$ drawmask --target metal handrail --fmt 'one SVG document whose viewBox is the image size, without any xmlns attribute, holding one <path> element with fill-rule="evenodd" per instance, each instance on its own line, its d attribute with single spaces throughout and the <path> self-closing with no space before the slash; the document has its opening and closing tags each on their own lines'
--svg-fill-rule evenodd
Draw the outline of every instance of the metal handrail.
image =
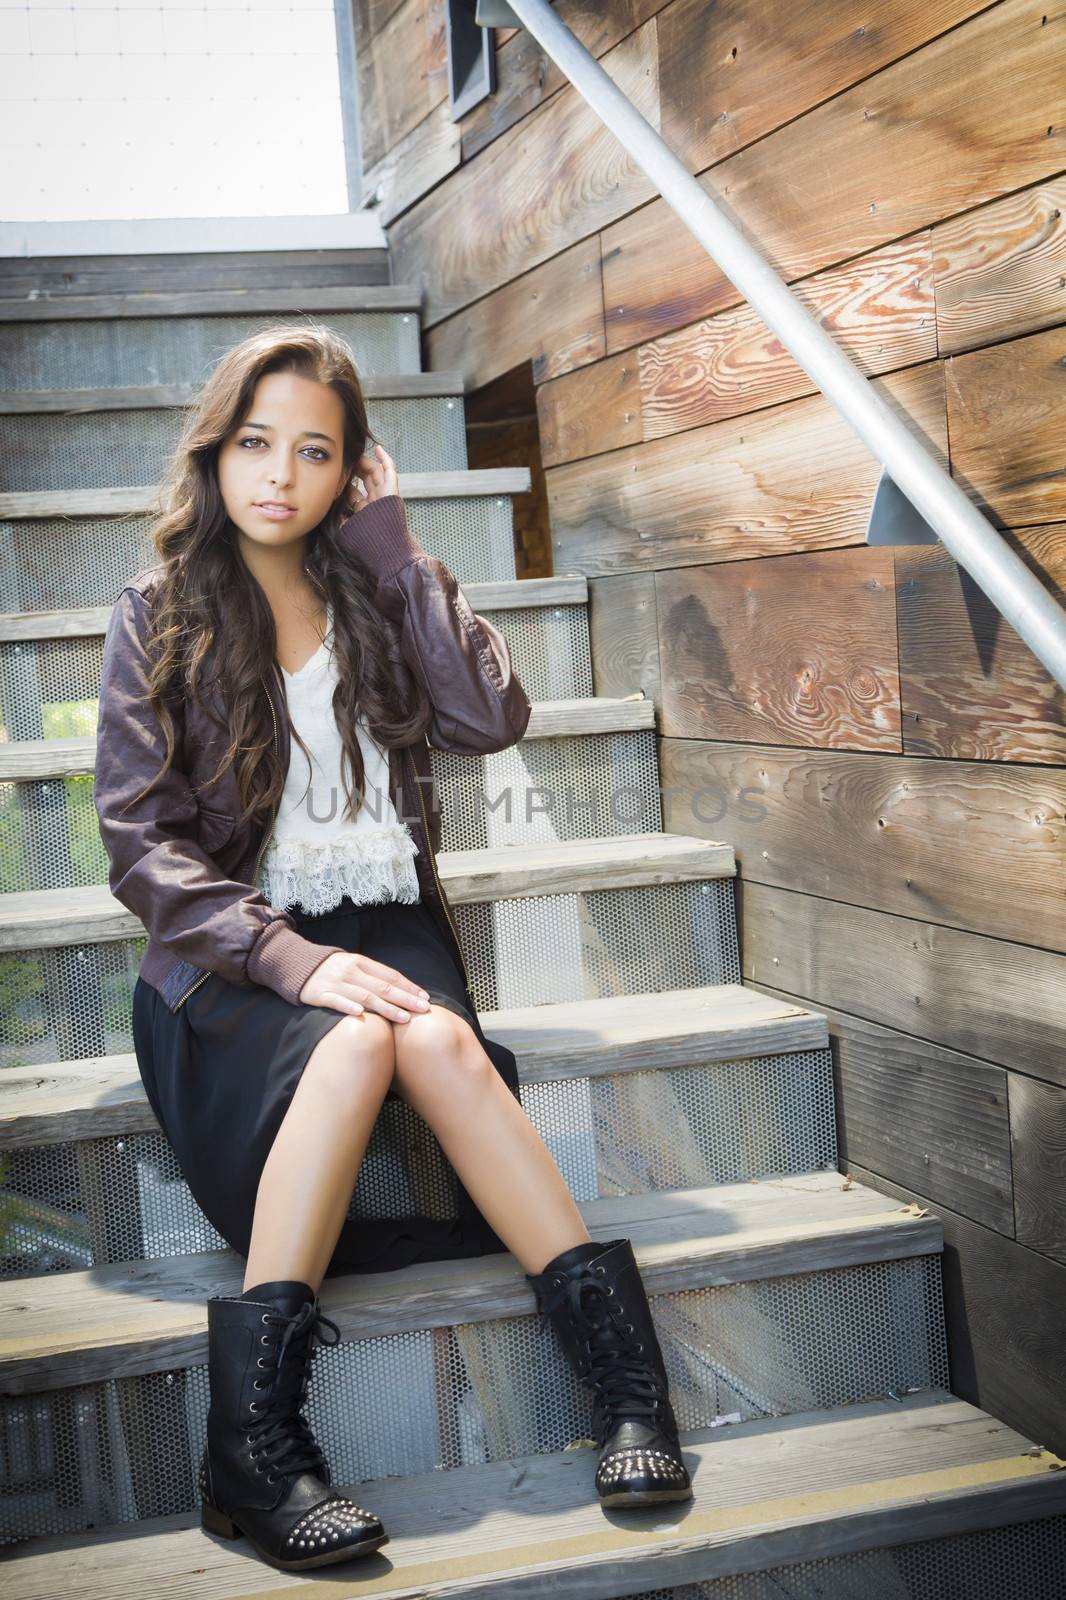
<svg viewBox="0 0 1066 1600">
<path fill-rule="evenodd" d="M 543 0 L 478 0 L 476 18 L 479 24 L 526 27 L 660 191 L 662 197 L 882 465 L 886 472 L 1060 685 L 1066 690 L 1066 612 L 927 448 L 916 438 L 749 240 L 723 212 L 601 66 Z"/>
</svg>

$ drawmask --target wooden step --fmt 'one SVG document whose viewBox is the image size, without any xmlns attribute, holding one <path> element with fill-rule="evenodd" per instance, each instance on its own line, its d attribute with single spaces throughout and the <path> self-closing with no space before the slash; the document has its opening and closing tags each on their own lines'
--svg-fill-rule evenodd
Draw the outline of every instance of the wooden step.
<svg viewBox="0 0 1066 1600">
<path fill-rule="evenodd" d="M 298 312 L 411 312 L 421 315 L 423 293 L 417 285 L 385 284 L 344 287 L 329 286 L 157 291 L 100 294 L 80 296 L 46 296 L 16 301 L 0 298 L 0 324 L 13 323 L 202 316 L 276 312 L 287 316 Z"/>
<path fill-rule="evenodd" d="M 714 1284 L 736 1283 L 939 1253 L 943 1247 L 942 1223 L 833 1171 L 823 1171 L 687 1190 L 604 1197 L 579 1203 L 586 1225 L 593 1238 L 630 1237 L 649 1295 Z M 29 1393 L 112 1377 L 194 1365 L 207 1359 L 207 1298 L 242 1292 L 244 1261 L 233 1251 L 221 1250 L 194 1256 L 124 1264 L 0 1283 L 0 1394 Z M 533 1313 L 535 1299 L 516 1258 L 503 1251 L 492 1256 L 430 1262 L 385 1273 L 341 1275 L 324 1280 L 320 1293 L 322 1310 L 337 1323 L 344 1341 Z"/>
<path fill-rule="evenodd" d="M 826 1048 L 829 1036 L 825 1016 L 737 983 L 657 993 L 480 1012 L 479 1018 L 486 1036 L 508 1046 L 516 1055 L 520 1083 L 531 1084 Z M 156 1130 L 158 1125 L 144 1092 L 133 1053 L 8 1069 L 0 1073 L 0 1150 Z"/>
<path fill-rule="evenodd" d="M 161 508 L 156 484 L 71 490 L 0 493 L 0 518 L 16 520 L 31 518 L 107 516 L 135 514 L 158 514 Z M 531 489 L 531 471 L 526 466 L 427 472 L 398 472 L 398 492 L 405 500 L 521 494 Z"/>
<path fill-rule="evenodd" d="M 670 883 L 693 882 L 730 877 L 737 874 L 733 849 L 726 843 L 668 833 L 649 833 L 478 850 L 440 852 L 436 859 L 439 874 L 452 905 Z M 143 924 L 101 884 L 51 890 L 15 892 L 0 896 L 0 951 L 58 947 L 72 943 L 91 943 L 138 936 L 144 932 Z"/>
<path fill-rule="evenodd" d="M 545 578 L 519 579 L 463 584 L 463 591 L 474 610 L 478 612 L 571 605 L 587 605 L 587 579 L 582 575 L 562 575 Z M 104 637 L 113 606 L 102 606 L 19 613 L 0 613 L 0 643 L 84 637 Z"/>
<path fill-rule="evenodd" d="M 198 396 L 200 385 L 179 384 L 111 388 L 103 387 L 62 390 L 30 390 L 0 391 L 0 415 L 60 414 L 181 408 L 191 405 Z M 369 374 L 361 379 L 364 396 L 369 399 L 447 398 L 465 395 L 466 375 L 458 370 L 435 370 L 408 374 Z"/>
<path fill-rule="evenodd" d="M 5 1591 L 11 1600 L 110 1600 L 139 1593 L 150 1597 L 295 1595 L 307 1580 L 326 1587 L 332 1600 L 374 1596 L 381 1600 L 601 1600 L 866 1551 L 884 1552 L 864 1565 L 860 1591 L 868 1596 L 914 1593 L 893 1582 L 892 1550 L 922 1540 L 974 1534 L 995 1545 L 994 1530 L 1066 1513 L 1066 1462 L 981 1410 L 940 1389 L 907 1396 L 681 1433 L 682 1449 L 693 1480 L 693 1501 L 605 1512 L 594 1495 L 595 1452 L 590 1447 L 337 1487 L 381 1516 L 390 1540 L 378 1552 L 305 1575 L 287 1574 L 264 1563 L 243 1539 L 230 1543 L 202 1531 L 198 1511 L 111 1529 L 35 1540 L 12 1552 L 5 1563 Z M 823 1568 L 818 1593 L 843 1594 Z"/>
<path fill-rule="evenodd" d="M 624 698 L 592 697 L 532 703 L 530 719 L 522 741 L 595 734 L 633 732 L 655 728 L 655 702 L 638 693 Z M 95 766 L 96 741 L 94 737 L 80 736 L 49 740 L 10 741 L 0 746 L 0 782 L 41 780 L 93 773 Z"/>
</svg>

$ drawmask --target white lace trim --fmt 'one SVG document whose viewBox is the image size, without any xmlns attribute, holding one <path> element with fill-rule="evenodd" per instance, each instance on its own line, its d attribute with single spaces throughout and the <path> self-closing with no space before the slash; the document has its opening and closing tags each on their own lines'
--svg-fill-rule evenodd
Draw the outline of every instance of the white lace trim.
<svg viewBox="0 0 1066 1600">
<path fill-rule="evenodd" d="M 413 861 L 419 850 L 408 829 L 402 824 L 342 833 L 326 841 L 273 836 L 264 853 L 256 883 L 272 906 L 284 910 L 296 905 L 315 915 L 335 908 L 346 894 L 359 905 L 394 900 L 409 904 L 419 901 L 420 888 Z"/>
</svg>

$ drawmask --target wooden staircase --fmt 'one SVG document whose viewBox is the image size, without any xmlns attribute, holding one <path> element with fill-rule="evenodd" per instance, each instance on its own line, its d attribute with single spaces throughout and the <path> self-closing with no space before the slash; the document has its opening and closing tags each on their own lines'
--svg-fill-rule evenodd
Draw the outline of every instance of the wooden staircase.
<svg viewBox="0 0 1066 1600">
<path fill-rule="evenodd" d="M 164 292 L 0 301 L 0 348 L 11 389 L 0 397 L 0 582 L 0 796 L 0 1005 L 0 1536 L 5 1597 L 259 1595 L 325 1582 L 331 1595 L 689 1599 L 1064 1600 L 1066 1585 L 1066 1462 L 950 1392 L 941 1296 L 939 1219 L 846 1178 L 838 1169 L 827 1018 L 741 983 L 729 843 L 662 831 L 652 702 L 594 697 L 583 576 L 515 579 L 510 498 L 529 487 L 527 470 L 468 470 L 459 374 L 419 372 L 418 291 L 383 285 L 351 289 Z M 660 1334 L 696 1497 L 692 1503 L 605 1514 L 595 1499 L 589 1404 L 535 1313 L 521 1266 L 508 1254 L 325 1280 L 320 1297 L 342 1340 L 316 1352 L 307 1413 L 340 1485 L 383 1517 L 391 1541 L 376 1555 L 297 1579 L 200 1530 L 195 1479 L 207 1412 L 207 1296 L 240 1291 L 244 1266 L 198 1211 L 147 1103 L 133 1056 L 128 1013 L 145 930 L 110 894 L 91 796 L 102 641 L 114 595 L 147 561 L 154 478 L 177 440 L 181 405 L 221 350 L 255 329 L 308 311 L 348 337 L 366 380 L 371 426 L 390 442 L 414 534 L 455 572 L 474 607 L 504 631 L 534 712 L 521 744 L 483 759 L 432 752 L 445 815 L 440 870 L 454 908 L 484 1029 L 516 1052 L 524 1105 L 560 1164 L 594 1238 L 631 1237 Z M 418 1206 L 448 1216 L 454 1183 L 433 1134 L 403 1101 L 384 1105 L 351 1201 L 351 1216 Z M 470 803 L 508 790 L 511 811 Z M 548 792 L 571 803 L 524 804 Z"/>
</svg>

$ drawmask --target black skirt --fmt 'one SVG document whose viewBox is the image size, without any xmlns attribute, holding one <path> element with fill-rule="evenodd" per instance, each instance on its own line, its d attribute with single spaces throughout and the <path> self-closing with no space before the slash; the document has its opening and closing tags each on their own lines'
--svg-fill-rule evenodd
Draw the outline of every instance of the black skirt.
<svg viewBox="0 0 1066 1600">
<path fill-rule="evenodd" d="M 133 998 L 133 1044 L 145 1092 L 193 1195 L 207 1219 L 235 1251 L 247 1258 L 258 1186 L 263 1167 L 308 1058 L 320 1039 L 346 1014 L 331 1008 L 290 1003 L 267 986 L 241 987 L 212 972 L 174 1014 L 156 990 L 138 977 Z M 319 915 L 290 911 L 299 932 L 312 941 L 362 953 L 394 967 L 427 991 L 432 1001 L 463 1016 L 518 1101 L 517 1060 L 508 1048 L 484 1037 L 471 995 L 427 905 L 395 902 L 358 906 L 346 896 L 335 909 Z M 360 1202 L 353 1199 L 325 1275 L 393 1270 L 417 1261 L 467 1257 L 503 1251 L 506 1247 L 484 1219 L 439 1146 L 433 1141 L 439 1168 L 447 1180 L 447 1195 L 432 1208 L 455 1215 L 351 1215 Z M 392 1143 L 414 1132 L 424 1146 L 426 1127 L 391 1088 L 378 1114 L 389 1118 Z"/>
</svg>

